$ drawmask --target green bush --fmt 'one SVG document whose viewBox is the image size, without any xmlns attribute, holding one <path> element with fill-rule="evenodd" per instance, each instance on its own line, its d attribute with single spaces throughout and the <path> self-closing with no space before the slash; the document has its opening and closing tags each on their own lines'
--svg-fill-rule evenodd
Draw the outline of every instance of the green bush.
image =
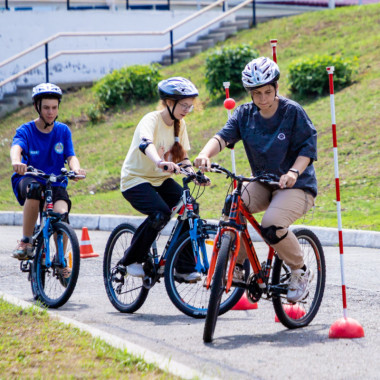
<svg viewBox="0 0 380 380">
<path fill-rule="evenodd" d="M 136 65 L 122 68 L 118 70 L 115 70 L 105 76 L 95 84 L 94 91 L 99 101 L 100 105 L 104 108 L 108 108 L 125 104 L 135 101 L 142 101 L 146 100 L 150 101 L 158 96 L 157 89 L 157 85 L 161 78 L 159 71 L 159 67 L 156 63 L 151 65 Z"/>
<path fill-rule="evenodd" d="M 241 73 L 247 63 L 259 56 L 259 55 L 249 44 L 242 44 L 234 46 L 227 47 L 213 51 L 206 59 L 206 86 L 212 97 L 220 97 L 225 93 L 223 85 L 223 82 L 230 82 L 230 93 L 241 93 L 244 89 L 241 80 Z"/>
<path fill-rule="evenodd" d="M 356 65 L 356 59 L 352 60 L 344 59 L 339 56 L 334 57 L 326 55 L 321 56 L 315 56 L 311 58 L 301 58 L 291 62 L 289 66 L 289 82 L 291 91 L 300 95 L 320 95 L 329 93 L 329 86 L 328 75 L 326 69 L 329 66 L 334 66 L 334 89 L 340 89 L 350 84 L 353 72 L 355 71 Z"/>
</svg>

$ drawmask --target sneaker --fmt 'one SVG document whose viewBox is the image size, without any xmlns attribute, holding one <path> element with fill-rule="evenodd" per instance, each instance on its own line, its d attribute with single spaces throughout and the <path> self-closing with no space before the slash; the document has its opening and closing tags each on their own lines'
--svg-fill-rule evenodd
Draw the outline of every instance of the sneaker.
<svg viewBox="0 0 380 380">
<path fill-rule="evenodd" d="M 63 268 L 62 267 L 58 267 L 57 266 L 56 271 L 61 277 L 66 279 L 70 277 L 71 275 L 72 269 L 67 266 Z"/>
<path fill-rule="evenodd" d="M 27 260 L 32 258 L 33 256 L 33 245 L 30 243 L 26 243 L 22 241 L 18 241 L 18 243 L 11 256 L 11 257 L 15 258 L 19 260 Z"/>
<path fill-rule="evenodd" d="M 302 269 L 292 270 L 291 275 L 289 286 L 288 285 L 287 300 L 290 302 L 297 302 L 302 300 L 306 298 L 308 294 L 309 290 L 309 284 L 313 279 L 314 275 L 311 270 L 307 268 L 306 271 Z"/>
<path fill-rule="evenodd" d="M 174 269 L 174 276 L 186 282 L 193 283 L 198 281 L 201 280 L 201 274 L 197 272 L 187 273 L 181 273 Z"/>
<path fill-rule="evenodd" d="M 127 271 L 128 274 L 134 277 L 145 277 L 145 273 L 143 267 L 141 263 L 135 263 L 131 264 L 126 267 Z"/>
<path fill-rule="evenodd" d="M 233 282 L 236 283 L 245 283 L 245 271 L 242 265 L 238 264 L 236 264 L 234 269 L 233 276 Z"/>
</svg>

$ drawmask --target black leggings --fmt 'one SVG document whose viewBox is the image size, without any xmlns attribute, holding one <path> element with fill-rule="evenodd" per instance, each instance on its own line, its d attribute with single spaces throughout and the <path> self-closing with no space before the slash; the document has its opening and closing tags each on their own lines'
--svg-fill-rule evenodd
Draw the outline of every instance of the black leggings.
<svg viewBox="0 0 380 380">
<path fill-rule="evenodd" d="M 130 247 L 126 250 L 123 259 L 119 262 L 124 265 L 128 265 L 136 262 L 143 263 L 146 259 L 152 244 L 158 235 L 159 231 L 153 227 L 149 217 L 159 212 L 169 220 L 172 208 L 176 206 L 179 201 L 183 191 L 182 187 L 170 177 L 162 183 L 162 185 L 155 187 L 148 183 L 144 183 L 127 190 L 122 193 L 126 200 L 128 200 L 134 208 L 143 214 L 148 215 L 148 217 L 138 228 L 133 237 Z"/>
</svg>

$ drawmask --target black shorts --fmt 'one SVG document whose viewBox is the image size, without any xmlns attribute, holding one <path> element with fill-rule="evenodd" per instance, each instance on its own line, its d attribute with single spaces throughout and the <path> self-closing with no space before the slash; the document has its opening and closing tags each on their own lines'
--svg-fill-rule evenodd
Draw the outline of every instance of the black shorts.
<svg viewBox="0 0 380 380">
<path fill-rule="evenodd" d="M 59 200 L 62 200 L 66 202 L 68 206 L 68 212 L 70 212 L 71 208 L 71 201 L 67 192 L 66 188 L 64 188 L 60 186 L 52 186 L 53 199 L 53 203 L 55 203 Z M 22 198 L 25 202 L 27 190 L 28 185 L 32 183 L 32 182 L 39 183 L 41 186 L 43 190 L 45 190 L 45 186 L 33 178 L 29 176 L 26 176 L 19 182 L 18 187 L 18 191 L 21 199 Z"/>
</svg>

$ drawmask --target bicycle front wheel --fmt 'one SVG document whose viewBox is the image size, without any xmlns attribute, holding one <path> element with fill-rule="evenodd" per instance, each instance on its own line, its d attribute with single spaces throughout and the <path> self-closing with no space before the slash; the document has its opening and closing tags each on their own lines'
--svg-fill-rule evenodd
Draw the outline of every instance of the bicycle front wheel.
<svg viewBox="0 0 380 380">
<path fill-rule="evenodd" d="M 103 267 L 103 277 L 107 295 L 112 305 L 119 311 L 125 313 L 132 313 L 138 310 L 146 300 L 149 290 L 144 287 L 142 278 L 130 276 L 126 273 L 120 273 L 116 268 L 118 263 L 123 257 L 126 250 L 130 245 L 134 234 L 136 230 L 134 226 L 124 223 L 116 227 L 112 232 L 107 242 L 104 256 Z"/>
<path fill-rule="evenodd" d="M 47 251 L 42 234 L 38 242 L 32 270 L 32 289 L 36 299 L 49 308 L 57 308 L 63 305 L 68 301 L 74 290 L 77 282 L 80 266 L 80 253 L 78 240 L 75 232 L 70 225 L 64 222 L 57 222 L 53 224 L 49 239 L 49 245 L 50 259 L 52 264 L 48 269 L 45 264 L 45 255 Z M 64 257 L 65 267 L 59 260 L 59 256 Z M 63 249 L 62 255 L 58 254 L 58 249 Z"/>
<path fill-rule="evenodd" d="M 205 318 L 209 301 L 210 291 L 205 287 L 208 272 L 208 268 L 206 263 L 210 263 L 214 246 L 214 242 L 217 232 L 217 225 L 203 225 L 201 235 L 198 239 L 198 244 L 205 246 L 207 257 L 202 258 L 200 249 L 200 263 L 197 264 L 203 269 L 198 272 L 199 278 L 195 281 L 186 281 L 179 278 L 177 273 L 180 269 L 176 270 L 181 266 L 186 265 L 190 268 L 195 265 L 195 259 L 193 251 L 192 243 L 189 232 L 182 234 L 178 240 L 178 242 L 168 255 L 165 266 L 165 286 L 170 299 L 177 308 L 185 314 L 194 318 Z M 244 288 L 234 288 L 231 292 L 223 294 L 219 312 L 221 314 L 225 313 L 233 307 L 238 301 L 244 292 Z"/>
<path fill-rule="evenodd" d="M 221 245 L 218 256 L 212 283 L 211 288 L 211 292 L 207 312 L 204 329 L 203 339 L 206 344 L 212 341 L 214 333 L 222 297 L 225 293 L 225 289 L 227 281 L 226 277 L 228 262 L 231 246 L 231 236 L 224 234 L 222 237 Z"/>
<path fill-rule="evenodd" d="M 309 285 L 309 292 L 306 298 L 295 303 L 291 303 L 286 300 L 287 289 L 290 279 L 291 269 L 277 256 L 275 258 L 272 277 L 272 286 L 276 289 L 273 295 L 273 305 L 277 316 L 283 325 L 291 329 L 307 326 L 315 317 L 319 309 L 323 297 L 326 278 L 325 259 L 322 246 L 316 235 L 311 231 L 307 229 L 299 229 L 294 231 L 303 252 L 304 264 L 313 272 L 313 279 Z"/>
</svg>

